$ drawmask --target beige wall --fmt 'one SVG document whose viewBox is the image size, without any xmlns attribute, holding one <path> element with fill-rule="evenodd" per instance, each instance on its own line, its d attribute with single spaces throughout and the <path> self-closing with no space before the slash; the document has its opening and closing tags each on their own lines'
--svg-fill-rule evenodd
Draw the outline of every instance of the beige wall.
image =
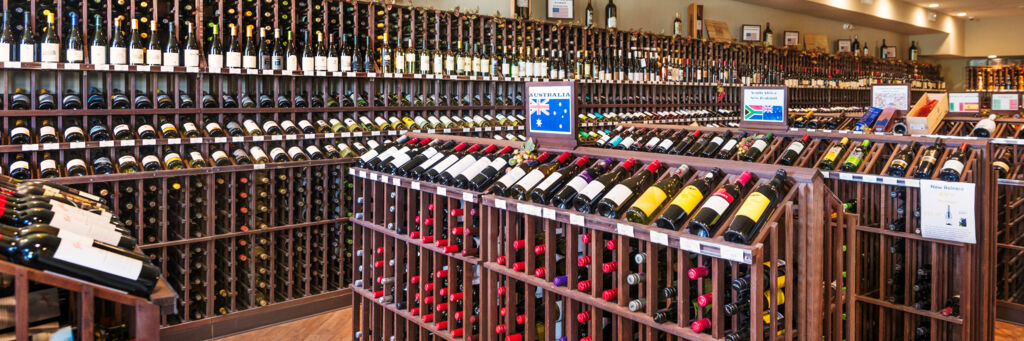
<svg viewBox="0 0 1024 341">
<path fill-rule="evenodd" d="M 982 18 L 966 22 L 965 27 L 966 47 L 964 55 L 968 57 L 985 57 L 990 55 L 1005 56 L 1024 56 L 1024 16 L 1015 16 L 1017 17 Z"/>
</svg>

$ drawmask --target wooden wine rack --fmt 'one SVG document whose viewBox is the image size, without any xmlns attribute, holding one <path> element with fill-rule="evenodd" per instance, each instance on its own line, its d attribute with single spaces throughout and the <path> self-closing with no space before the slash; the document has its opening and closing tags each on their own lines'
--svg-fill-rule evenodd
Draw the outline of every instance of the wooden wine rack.
<svg viewBox="0 0 1024 341">
<path fill-rule="evenodd" d="M 447 265 L 448 284 L 461 277 L 464 286 L 479 281 L 478 312 L 473 310 L 474 301 L 463 301 L 461 316 L 475 316 L 481 338 L 487 338 L 497 325 L 516 326 L 516 316 L 523 314 L 526 326 L 545 322 L 544 339 L 556 339 L 555 301 L 560 303 L 562 315 L 559 334 L 573 337 L 583 327 L 574 320 L 577 313 L 588 310 L 597 318 L 605 313 L 611 314 L 617 339 L 632 337 L 634 331 L 650 337 L 662 333 L 687 339 L 722 339 L 727 330 L 758 330 L 777 323 L 772 332 L 785 330 L 787 338 L 821 337 L 826 320 L 799 316 L 824 316 L 827 306 L 810 302 L 826 300 L 829 296 L 818 283 L 830 281 L 820 251 L 827 241 L 821 231 L 842 230 L 845 219 L 831 220 L 826 212 L 842 212 L 841 203 L 825 188 L 824 179 L 812 170 L 745 163 L 582 147 L 575 149 L 574 154 L 622 160 L 631 157 L 642 163 L 658 159 L 669 165 L 687 164 L 703 172 L 717 165 L 732 177 L 747 169 L 766 182 L 779 167 L 787 170 L 793 182 L 783 192 L 776 210 L 750 246 L 725 242 L 719 234 L 708 238 L 616 220 L 427 183 L 358 168 L 350 170 L 356 179 L 356 197 L 367 199 L 354 208 L 364 216 L 355 221 L 356 250 L 364 251 L 356 261 L 364 270 L 355 274 L 356 329 L 365 337 L 434 337 L 449 340 L 464 339 L 424 319 L 423 315 L 433 311 L 433 304 L 417 304 L 415 297 L 438 296 L 438 291 L 423 291 L 422 282 L 413 283 L 412 276 L 423 278 Z M 570 274 L 569 288 L 576 287 L 576 255 L 600 253 L 604 242 L 599 235 L 607 235 L 619 244 L 613 258 L 594 262 L 616 261 L 624 267 L 632 262 L 627 245 L 635 244 L 635 251 L 646 252 L 648 259 L 641 270 L 646 276 L 642 297 L 657 297 L 659 286 L 678 286 L 681 302 L 690 302 L 690 282 L 685 275 L 690 257 L 710 267 L 712 276 L 706 289 L 714 293 L 713 309 L 691 317 L 684 303 L 679 305 L 679 323 L 655 323 L 650 316 L 660 306 L 633 313 L 626 308 L 625 292 L 614 302 L 604 301 L 596 288 L 591 294 L 552 284 L 554 274 Z M 739 277 L 743 266 L 751 266 L 751 292 L 782 291 L 788 304 L 768 306 L 756 298 L 749 309 L 759 317 L 764 310 L 783 315 L 784 322 L 773 318 L 767 324 L 759 318 L 751 319 L 749 326 L 726 316 L 720 307 L 727 302 L 728 282 Z M 457 237 L 440 234 L 457 226 L 451 218 L 444 227 L 438 214 L 446 209 L 462 208 L 468 226 L 472 209 L 479 218 L 479 249 L 476 256 L 449 254 L 425 241 L 424 236 L 433 236 L 434 240 Z M 555 265 L 555 252 L 546 252 L 542 259 L 526 251 L 524 273 L 498 262 L 498 256 L 513 257 L 512 240 L 526 240 L 525 250 L 533 250 L 535 234 L 542 234 L 546 250 L 566 250 L 566 268 Z M 671 285 L 658 277 L 673 260 L 681 265 L 677 284 Z M 692 319 L 711 317 L 710 334 L 693 332 L 686 326 Z M 375 291 L 395 289 L 395 301 L 405 306 L 375 303 Z M 764 280 L 784 273 L 773 259 L 784 263 L 789 282 L 783 288 Z M 566 241 L 576 240 L 581 234 L 590 234 L 595 239 L 582 251 Z M 626 268 L 615 274 L 615 287 L 626 289 Z M 434 224 L 413 223 L 414 217 L 432 212 Z M 533 275 L 536 263 L 550 269 L 542 279 Z M 589 335 L 600 341 L 601 328 L 591 323 Z M 547 313 L 544 321 L 531 312 L 540 304 Z M 590 277 L 602 289 L 601 275 L 593 270 Z M 524 340 L 534 340 L 533 328 L 525 327 Z M 408 226 L 406 233 L 397 233 L 388 226 Z M 396 261 L 381 268 L 373 268 L 375 261 Z M 448 324 L 453 323 L 453 304 L 448 304 Z M 512 287 L 525 284 L 526 292 L 513 292 Z M 544 297 L 535 298 L 531 293 L 542 288 Z M 526 311 L 510 310 L 522 301 Z M 377 278 L 394 278 L 388 285 L 380 283 Z M 510 309 L 502 318 L 498 307 Z M 760 333 L 752 333 L 753 340 L 761 339 Z M 773 264 L 761 271 L 762 263 Z"/>
</svg>

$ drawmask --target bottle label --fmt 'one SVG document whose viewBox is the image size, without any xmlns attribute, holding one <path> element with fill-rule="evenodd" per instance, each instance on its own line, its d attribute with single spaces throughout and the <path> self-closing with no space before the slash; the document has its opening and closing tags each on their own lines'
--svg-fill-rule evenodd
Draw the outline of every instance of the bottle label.
<svg viewBox="0 0 1024 341">
<path fill-rule="evenodd" d="M 615 17 L 609 17 L 607 20 L 607 26 L 610 28 L 615 28 L 617 23 L 617 18 Z"/>
<path fill-rule="evenodd" d="M 127 164 L 133 163 L 136 161 L 133 155 L 126 155 L 118 158 L 118 160 L 119 164 L 123 166 Z"/>
<path fill-rule="evenodd" d="M 337 72 L 339 69 L 339 58 L 337 57 L 327 57 L 326 59 L 327 71 L 332 72 Z"/>
<path fill-rule="evenodd" d="M 34 44 L 21 44 L 19 47 L 20 56 L 19 61 L 24 62 L 35 62 L 34 58 L 35 48 Z"/>
<path fill-rule="evenodd" d="M 207 56 L 207 65 L 210 70 L 217 71 L 223 67 L 224 60 L 223 59 L 223 55 L 217 54 L 211 54 Z"/>
<path fill-rule="evenodd" d="M 0 62 L 5 62 L 10 61 L 11 49 L 11 45 L 8 43 L 0 43 Z"/>
<path fill-rule="evenodd" d="M 319 71 L 326 71 L 327 69 L 327 60 L 326 56 L 315 56 L 314 61 L 315 69 Z"/>
<path fill-rule="evenodd" d="M 948 159 L 943 166 L 943 170 L 946 171 L 950 170 L 955 171 L 955 174 L 960 174 L 966 166 L 960 161 L 955 159 Z"/>
<path fill-rule="evenodd" d="M 835 160 L 838 156 L 838 155 L 842 150 L 842 146 L 840 145 L 836 145 L 829 149 L 827 153 L 824 158 L 824 160 Z"/>
<path fill-rule="evenodd" d="M 862 149 L 858 148 L 851 153 L 846 160 L 845 163 L 849 164 L 855 167 L 859 166 L 862 160 L 864 153 Z"/>
<path fill-rule="evenodd" d="M 421 54 L 419 58 L 420 62 L 419 63 L 419 67 L 420 73 L 429 73 L 432 64 L 431 63 L 429 55 L 425 54 Z"/>
<path fill-rule="evenodd" d="M 196 151 L 193 151 L 189 153 L 190 156 L 193 161 L 204 161 L 202 154 Z"/>
<path fill-rule="evenodd" d="M 738 210 L 737 212 L 737 216 L 743 216 L 749 218 L 754 222 L 758 222 L 772 201 L 760 192 L 752 192 L 747 198 Z"/>
<path fill-rule="evenodd" d="M 40 43 L 40 61 L 45 62 L 59 62 L 59 44 L 51 43 Z"/>
<path fill-rule="evenodd" d="M 40 135 L 43 136 L 56 135 L 56 131 L 54 127 L 50 126 L 44 126 L 40 128 Z"/>
<path fill-rule="evenodd" d="M 56 169 L 56 161 L 51 159 L 47 159 L 40 162 L 40 169 L 43 170 L 51 170 Z"/>
<path fill-rule="evenodd" d="M 186 49 L 184 52 L 184 66 L 189 67 L 199 67 L 199 57 L 200 55 L 198 50 L 192 49 Z"/>
<path fill-rule="evenodd" d="M 169 165 L 175 160 L 180 162 L 181 160 L 180 155 L 174 152 L 172 152 L 165 154 L 163 159 L 165 164 L 165 165 Z"/>
<path fill-rule="evenodd" d="M 283 130 L 288 131 L 294 129 L 296 129 L 295 125 L 290 121 L 288 120 L 283 120 L 280 125 Z M 267 129 L 267 124 L 264 124 L 264 127 L 266 131 Z M 275 123 L 272 121 L 268 121 L 267 123 Z M 272 124 L 270 125 L 273 126 Z"/>
<path fill-rule="evenodd" d="M 591 181 L 583 190 L 579 192 L 579 195 L 587 198 L 592 200 L 596 196 L 602 192 L 606 186 L 606 185 L 598 181 Z"/>
<path fill-rule="evenodd" d="M 218 150 L 216 151 L 214 151 L 211 155 L 212 158 L 216 161 L 227 158 L 227 154 L 225 152 Z"/>
<path fill-rule="evenodd" d="M 290 155 L 293 160 L 296 159 L 302 158 L 304 155 L 302 149 L 296 146 L 293 146 L 288 149 L 289 156 Z"/>
<path fill-rule="evenodd" d="M 26 161 L 20 160 L 12 163 L 10 167 L 10 173 L 14 173 L 15 170 L 20 169 L 29 169 L 29 163 Z"/>
<path fill-rule="evenodd" d="M 306 147 L 306 150 L 309 155 L 322 154 L 320 150 L 314 145 L 310 145 Z"/>
<path fill-rule="evenodd" d="M 287 57 L 286 64 L 286 69 L 289 71 L 296 71 L 298 68 L 298 57 L 294 55 L 290 55 Z"/>
<path fill-rule="evenodd" d="M 247 55 L 243 57 L 243 67 L 249 69 L 253 69 L 257 68 L 257 58 L 258 57 L 254 56 Z"/>
<path fill-rule="evenodd" d="M 464 170 L 465 171 L 460 172 L 460 175 L 468 180 L 472 179 L 484 169 L 493 161 L 486 157 L 482 157 Z"/>
<path fill-rule="evenodd" d="M 470 155 L 466 155 L 456 163 L 443 172 L 452 176 L 456 176 L 460 174 L 467 168 L 476 162 L 477 160 L 474 156 Z"/>
<path fill-rule="evenodd" d="M 152 65 L 161 65 L 163 61 L 162 58 L 162 54 L 160 50 L 150 49 L 146 51 L 146 56 L 147 64 Z"/>
<path fill-rule="evenodd" d="M 69 170 L 75 167 L 80 167 L 84 168 L 86 167 L 86 163 L 81 159 L 73 159 L 69 161 L 68 160 L 67 167 Z"/>
<path fill-rule="evenodd" d="M 144 165 L 148 165 L 152 163 L 155 163 L 159 168 L 160 164 L 160 159 L 153 155 L 147 155 L 143 157 L 142 161 Z"/>
<path fill-rule="evenodd" d="M 529 191 L 539 182 L 544 179 L 545 175 L 539 170 L 533 170 L 528 174 L 521 179 L 517 184 L 517 186 L 521 186 L 525 189 L 524 193 Z"/>
<path fill-rule="evenodd" d="M 445 170 L 458 161 L 459 161 L 459 157 L 456 155 L 449 155 L 449 156 L 440 161 L 437 165 L 432 168 L 433 171 L 440 172 Z"/>
<path fill-rule="evenodd" d="M 163 66 L 174 67 L 179 65 L 179 54 L 175 52 L 168 52 L 163 54 Z"/>
<path fill-rule="evenodd" d="M 721 149 L 721 151 L 726 153 L 730 151 L 737 145 L 738 141 L 737 139 L 730 139 Z"/>
<path fill-rule="evenodd" d="M 66 262 L 89 268 L 132 280 L 137 280 L 142 270 L 143 264 L 140 260 L 136 259 L 93 247 L 90 239 L 76 238 L 62 239 L 53 255 L 53 258 Z"/>
<path fill-rule="evenodd" d="M 342 55 L 339 59 L 339 70 L 342 72 L 348 72 L 352 71 L 352 57 L 348 55 Z"/>
<path fill-rule="evenodd" d="M 674 143 L 671 139 L 666 139 L 660 143 L 658 147 L 658 149 L 664 150 L 668 150 Z"/>
<path fill-rule="evenodd" d="M 723 188 L 714 193 L 707 201 L 702 208 L 710 209 L 718 214 L 711 223 L 717 222 L 717 221 L 725 211 L 729 208 L 730 204 L 734 201 L 734 197 Z"/>
<path fill-rule="evenodd" d="M 693 213 L 698 204 L 704 199 L 704 194 L 695 186 L 691 185 L 684 188 L 679 195 L 674 198 L 671 204 L 680 208 L 688 215 Z"/>
<path fill-rule="evenodd" d="M 365 116 L 360 116 L 359 119 L 361 123 L 367 126 L 373 125 L 372 124 L 372 122 Z"/>
<path fill-rule="evenodd" d="M 654 212 L 667 198 L 667 194 L 662 189 L 655 186 L 651 186 L 639 197 L 632 206 L 642 211 L 646 216 L 650 217 Z"/>
<path fill-rule="evenodd" d="M 434 155 L 430 157 L 416 168 L 426 170 L 431 169 L 432 166 L 436 163 L 441 160 L 445 157 L 445 154 L 441 153 L 435 153 Z"/>
<path fill-rule="evenodd" d="M 571 188 L 575 191 L 573 192 L 579 193 L 581 189 L 585 188 L 590 181 L 591 180 L 588 174 L 584 171 L 577 176 L 570 180 L 566 187 Z"/>
<path fill-rule="evenodd" d="M 143 49 L 133 49 L 135 48 L 129 50 L 129 64 L 134 65 L 140 65 L 144 64 L 145 52 Z"/>
<path fill-rule="evenodd" d="M 146 124 L 139 126 L 138 131 L 139 136 L 143 136 L 146 133 L 154 133 L 155 135 L 155 129 L 151 126 L 147 124 Z"/>
<path fill-rule="evenodd" d="M 281 148 L 280 147 L 276 147 L 270 151 L 270 154 L 273 160 L 277 160 L 282 157 L 286 160 L 287 160 L 287 156 L 285 155 L 285 151 Z M 375 152 L 374 155 L 376 155 Z"/>
<path fill-rule="evenodd" d="M 623 149 L 628 149 L 635 141 L 635 140 L 631 135 L 623 140 L 620 143 Z"/>
<path fill-rule="evenodd" d="M 498 183 L 502 184 L 505 188 L 509 188 L 518 181 L 526 174 L 525 170 L 520 167 L 516 167 L 511 170 L 507 173 L 500 179 L 499 179 Z"/>
<path fill-rule="evenodd" d="M 624 201 L 634 192 L 629 188 L 621 184 L 618 184 L 610 190 L 605 196 L 605 199 L 611 200 L 616 206 L 622 205 L 623 201 Z"/>
<path fill-rule="evenodd" d="M 312 57 L 303 57 L 302 60 L 302 66 L 301 66 L 303 71 L 314 71 L 315 69 L 315 59 Z"/>
<path fill-rule="evenodd" d="M 243 125 L 246 129 L 247 130 L 251 132 L 253 131 L 257 131 L 257 133 L 260 129 L 258 125 L 253 121 L 250 119 L 246 119 L 248 120 L 243 121 Z"/>
<path fill-rule="evenodd" d="M 84 58 L 84 54 L 83 50 L 79 49 L 67 49 L 66 52 L 66 58 L 68 62 L 73 63 L 79 63 L 83 62 Z"/>
<path fill-rule="evenodd" d="M 225 63 L 226 67 L 231 68 L 237 68 L 241 66 L 241 52 L 227 52 L 225 55 Z"/>
<path fill-rule="evenodd" d="M 276 127 L 277 127 L 277 124 L 273 121 L 267 120 L 263 125 L 263 130 L 268 133 Z M 289 124 L 291 124 L 286 121 L 285 120 L 282 124 L 282 125 Z"/>
<path fill-rule="evenodd" d="M 767 142 L 762 139 L 758 139 L 752 144 L 751 149 L 755 149 L 762 152 L 767 145 Z"/>
<path fill-rule="evenodd" d="M 802 143 L 798 141 L 794 141 L 789 147 L 787 150 L 789 151 L 793 151 L 795 153 L 799 155 L 805 147 L 806 146 Z"/>
<path fill-rule="evenodd" d="M 556 172 L 549 176 L 542 182 L 536 186 L 536 190 L 542 191 L 546 191 L 549 187 L 559 180 L 563 175 L 563 174 Z"/>
<path fill-rule="evenodd" d="M 646 143 L 644 147 L 647 149 L 654 148 L 661 140 L 661 138 L 659 137 L 654 137 Z"/>
</svg>

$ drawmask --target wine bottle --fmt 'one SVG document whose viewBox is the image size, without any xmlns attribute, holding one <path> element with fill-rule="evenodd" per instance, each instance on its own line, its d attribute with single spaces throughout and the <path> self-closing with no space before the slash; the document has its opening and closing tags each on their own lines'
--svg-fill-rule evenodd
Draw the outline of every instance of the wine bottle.
<svg viewBox="0 0 1024 341">
<path fill-rule="evenodd" d="M 870 149 L 871 144 L 870 140 L 864 140 L 859 146 L 855 147 L 853 151 L 849 155 L 846 160 L 842 165 L 841 170 L 845 172 L 855 172 L 859 167 L 862 162 L 864 157 Z"/>
<path fill-rule="evenodd" d="M 43 35 L 43 39 L 40 43 L 40 62 L 50 62 L 55 63 L 60 61 L 60 47 L 61 43 L 56 32 L 57 30 L 54 24 L 54 12 L 47 12 L 46 14 L 47 26 Z"/>
<path fill-rule="evenodd" d="M 545 164 L 538 166 L 525 175 L 508 190 L 503 195 L 518 200 L 525 200 L 530 191 L 546 177 L 550 175 L 560 168 L 564 164 L 569 161 L 570 153 L 564 152 L 553 160 Z"/>
<path fill-rule="evenodd" d="M 156 20 L 151 20 L 150 33 L 149 35 L 150 39 L 146 48 L 145 56 L 146 60 L 146 64 L 153 66 L 158 66 L 163 63 L 162 48 L 160 45 L 157 30 L 157 24 Z"/>
<path fill-rule="evenodd" d="M 128 55 L 128 65 L 141 65 L 145 64 L 145 47 L 141 38 L 138 26 L 138 19 L 131 19 L 131 29 L 130 36 L 127 47 Z"/>
<path fill-rule="evenodd" d="M 716 136 L 708 142 L 705 148 L 703 148 L 699 155 L 705 158 L 711 158 L 715 156 L 726 141 L 730 140 L 733 136 L 732 131 L 726 131 L 725 133 Z"/>
<path fill-rule="evenodd" d="M 606 14 L 606 24 L 607 28 L 613 29 L 617 28 L 617 10 L 616 6 L 613 2 L 613 0 L 609 0 L 605 8 Z"/>
<path fill-rule="evenodd" d="M 3 13 L 3 26 L 0 30 L 0 62 L 5 62 L 12 61 L 12 50 L 11 48 L 15 43 L 12 31 L 11 24 L 12 19 L 11 14 L 7 8 L 4 8 Z"/>
<path fill-rule="evenodd" d="M 576 196 L 573 200 L 573 207 L 577 210 L 584 213 L 590 213 L 595 212 L 596 206 L 608 191 L 611 185 L 619 182 L 634 172 L 634 166 L 638 166 L 633 158 L 629 158 L 610 171 L 589 182 Z"/>
<path fill-rule="evenodd" d="M 945 181 L 955 182 L 959 182 L 966 163 L 971 153 L 971 147 L 965 143 L 962 143 L 947 159 L 944 163 L 942 168 L 939 174 L 939 178 Z"/>
<path fill-rule="evenodd" d="M 906 175 L 906 172 L 915 155 L 919 145 L 916 141 L 912 141 L 909 145 L 903 147 L 896 155 L 891 162 L 887 172 L 888 176 L 902 177 Z"/>
<path fill-rule="evenodd" d="M 152 291 L 160 277 L 159 269 L 138 259 L 94 247 L 86 239 L 72 237 L 62 238 L 48 234 L 33 234 L 19 240 L 16 261 L 20 263 L 105 285 L 141 297 L 147 297 Z"/>
<path fill-rule="evenodd" d="M 688 227 L 688 231 L 692 234 L 708 238 L 714 236 L 719 225 L 725 217 L 727 217 L 734 207 L 735 199 L 743 195 L 753 175 L 749 172 L 743 172 L 735 181 L 724 186 L 710 196 L 701 208 L 697 210 Z"/>
<path fill-rule="evenodd" d="M 793 140 L 787 149 L 783 153 L 779 159 L 777 163 L 780 165 L 792 166 L 796 160 L 800 155 L 806 146 L 809 139 L 809 135 L 805 134 L 801 139 L 797 140 Z"/>
<path fill-rule="evenodd" d="M 512 146 L 507 146 L 496 152 L 493 158 L 488 158 L 486 155 L 481 157 L 473 164 L 468 167 L 451 181 L 454 187 L 468 189 L 470 185 L 470 180 L 481 174 L 485 169 L 489 168 L 493 164 L 508 164 L 509 155 L 513 150 Z"/>
<path fill-rule="evenodd" d="M 836 144 L 829 148 L 829 149 L 823 158 L 819 163 L 818 168 L 822 170 L 830 171 L 835 169 L 838 164 L 838 158 L 844 154 L 846 149 L 849 144 L 849 138 L 844 137 L 840 142 Z"/>
<path fill-rule="evenodd" d="M 529 200 L 541 204 L 546 204 L 549 198 L 565 184 L 586 167 L 589 162 L 589 156 L 581 156 L 574 162 L 556 171 L 547 177 L 530 191 Z"/>
<path fill-rule="evenodd" d="M 543 152 L 536 159 L 525 162 L 512 169 L 497 180 L 491 188 L 492 193 L 499 196 L 507 196 L 506 193 L 508 191 L 522 179 L 528 173 L 532 172 L 533 169 L 545 163 L 550 158 L 550 154 Z"/>
<path fill-rule="evenodd" d="M 661 216 L 656 219 L 656 224 L 659 228 L 674 230 L 679 230 L 688 217 L 693 213 L 695 208 L 699 205 L 723 177 L 723 173 L 720 169 L 716 167 L 702 177 L 692 181 L 677 195 L 674 198 Z"/>
<path fill-rule="evenodd" d="M 671 174 L 648 188 L 637 199 L 629 208 L 626 212 L 626 219 L 631 222 L 647 225 L 653 218 L 654 213 L 658 212 L 664 204 L 666 199 L 675 195 L 683 185 L 685 180 L 692 176 L 694 170 L 686 165 L 682 165 Z"/>
<path fill-rule="evenodd" d="M 995 123 L 996 116 L 994 113 L 986 118 L 979 121 L 975 126 L 971 133 L 971 136 L 980 137 L 991 137 L 996 127 L 996 121 Z"/>
<path fill-rule="evenodd" d="M 81 30 L 79 28 L 77 14 L 73 12 L 69 13 L 71 28 L 65 43 L 65 61 L 69 63 L 84 63 L 84 43 Z"/>
<path fill-rule="evenodd" d="M 182 49 L 184 54 L 183 60 L 185 67 L 198 67 L 200 58 L 200 48 L 195 38 L 194 25 L 192 22 L 186 22 L 187 32 L 184 45 Z"/>
<path fill-rule="evenodd" d="M 439 174 L 436 178 L 431 180 L 442 185 L 452 186 L 455 178 L 474 164 L 481 158 L 485 158 L 489 154 L 493 153 L 497 149 L 496 145 L 492 144 L 478 151 L 479 145 L 470 148 L 462 158 Z"/>
<path fill-rule="evenodd" d="M 750 244 L 751 240 L 774 210 L 781 196 L 782 186 L 786 176 L 785 170 L 780 169 L 768 184 L 762 185 L 758 187 L 748 195 L 738 210 L 736 215 L 725 232 L 723 236 L 727 241 L 744 244 Z"/>
<path fill-rule="evenodd" d="M 457 145 L 449 151 L 437 153 L 427 159 L 407 173 L 405 176 L 416 179 L 424 179 L 432 171 L 434 167 L 438 167 L 438 162 L 449 162 L 454 163 L 457 157 L 455 155 L 463 152 L 469 146 L 464 142 Z M 364 156 L 370 153 L 375 153 L 372 150 L 367 153 L 363 153 Z"/>
<path fill-rule="evenodd" d="M 256 39 L 253 35 L 254 25 L 246 25 L 246 40 L 244 48 L 242 52 L 242 67 L 248 69 L 259 69 L 258 59 L 260 52 L 257 48 Z"/>
<path fill-rule="evenodd" d="M 931 177 L 936 167 L 938 160 L 945 148 L 944 144 L 939 137 L 937 138 L 935 143 L 927 148 L 922 152 L 917 165 L 915 168 L 914 177 L 918 179 L 926 179 Z"/>
<path fill-rule="evenodd" d="M 549 200 L 551 204 L 563 209 L 568 209 L 572 207 L 574 197 L 592 181 L 606 172 L 615 163 L 610 157 L 596 162 L 590 167 L 582 171 L 570 180 L 556 193 L 552 196 L 546 196 L 539 198 L 534 198 L 534 202 L 546 204 Z"/>
<path fill-rule="evenodd" d="M 774 133 L 768 133 L 761 138 L 754 141 L 750 147 L 745 151 L 741 157 L 741 160 L 748 162 L 755 162 L 762 154 L 767 147 L 770 142 L 774 139 Z"/>
<path fill-rule="evenodd" d="M 213 72 L 219 72 L 224 66 L 224 53 L 220 43 L 219 28 L 218 24 L 212 24 L 212 32 L 210 46 L 207 52 L 207 58 L 206 62 L 207 68 Z"/>
<path fill-rule="evenodd" d="M 731 139 L 726 142 L 720 149 L 715 158 L 720 159 L 730 159 L 735 153 L 739 149 L 735 147 L 738 145 L 739 141 L 746 137 L 747 133 L 743 131 L 739 136 L 735 136 Z"/>
</svg>

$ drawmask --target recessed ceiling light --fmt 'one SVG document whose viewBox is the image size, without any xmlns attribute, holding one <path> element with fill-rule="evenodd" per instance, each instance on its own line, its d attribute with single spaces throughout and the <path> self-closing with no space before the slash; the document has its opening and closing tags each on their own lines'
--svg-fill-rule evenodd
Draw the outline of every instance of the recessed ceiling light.
<svg viewBox="0 0 1024 341">
<path fill-rule="evenodd" d="M 939 7 L 939 4 L 937 3 L 932 3 L 927 6 L 930 8 L 935 8 Z"/>
<path fill-rule="evenodd" d="M 995 55 L 989 55 L 988 58 L 990 59 L 994 59 L 999 58 Z"/>
<path fill-rule="evenodd" d="M 966 12 L 965 12 L 960 12 L 955 15 L 961 17 L 968 15 L 967 14 Z"/>
</svg>

